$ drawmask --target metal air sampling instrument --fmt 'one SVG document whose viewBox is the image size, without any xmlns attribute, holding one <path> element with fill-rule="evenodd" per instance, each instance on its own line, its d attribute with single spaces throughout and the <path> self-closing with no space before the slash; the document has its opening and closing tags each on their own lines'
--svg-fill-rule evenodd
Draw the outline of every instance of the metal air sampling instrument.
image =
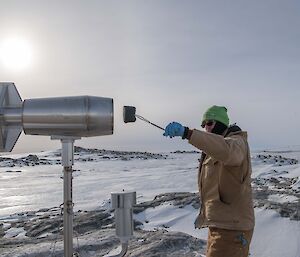
<svg viewBox="0 0 300 257">
<path fill-rule="evenodd" d="M 0 83 L 0 152 L 10 152 L 13 148 L 23 130 L 26 135 L 40 135 L 49 136 L 53 139 L 61 140 L 62 146 L 62 157 L 64 192 L 64 210 L 63 214 L 64 238 L 64 257 L 73 257 L 73 213 L 72 190 L 72 166 L 74 162 L 74 141 L 83 137 L 87 137 L 109 135 L 113 134 L 113 99 L 109 98 L 90 96 L 60 97 L 50 98 L 28 99 L 22 101 L 14 83 Z"/>
<path fill-rule="evenodd" d="M 156 124 L 151 122 L 143 117 L 137 114 L 136 113 L 136 108 L 133 106 L 124 106 L 123 109 L 123 119 L 125 123 L 128 123 L 135 122 L 137 118 L 154 126 L 162 130 L 166 130 L 165 129 L 161 127 Z"/>
</svg>

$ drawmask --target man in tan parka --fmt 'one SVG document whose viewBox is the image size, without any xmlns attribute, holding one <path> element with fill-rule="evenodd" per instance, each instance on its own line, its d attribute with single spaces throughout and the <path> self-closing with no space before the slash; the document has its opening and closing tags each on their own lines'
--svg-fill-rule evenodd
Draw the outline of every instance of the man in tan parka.
<svg viewBox="0 0 300 257">
<path fill-rule="evenodd" d="M 251 167 L 250 152 L 247 140 L 247 132 L 242 131 L 239 127 L 235 125 L 229 126 L 229 120 L 226 107 L 220 106 L 212 106 L 204 113 L 202 121 L 202 126 L 206 131 L 202 131 L 195 129 L 191 130 L 177 122 L 170 123 L 165 129 L 164 136 L 174 137 L 179 136 L 184 139 L 188 139 L 189 143 L 202 151 L 199 168 L 198 179 L 198 183 L 201 205 L 200 213 L 196 220 L 195 224 L 196 228 L 209 227 L 207 246 L 207 257 L 247 257 L 249 253 L 249 247 L 253 232 L 254 226 L 254 212 L 252 200 L 251 179 Z"/>
</svg>

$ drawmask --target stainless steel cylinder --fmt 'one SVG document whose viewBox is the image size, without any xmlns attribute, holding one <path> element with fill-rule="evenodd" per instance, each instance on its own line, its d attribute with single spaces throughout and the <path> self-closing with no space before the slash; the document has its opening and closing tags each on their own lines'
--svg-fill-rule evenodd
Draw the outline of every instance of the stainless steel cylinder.
<svg viewBox="0 0 300 257">
<path fill-rule="evenodd" d="M 23 128 L 25 134 L 36 135 L 50 135 L 87 137 L 113 134 L 113 99 L 101 97 L 83 96 L 76 97 L 68 97 L 46 98 L 24 100 L 23 105 L 23 112 L 22 116 Z"/>
<path fill-rule="evenodd" d="M 122 192 L 120 193 L 113 193 L 111 194 L 111 198 L 112 208 L 115 209 L 114 215 L 115 219 L 116 229 L 116 234 L 120 239 L 121 243 L 128 242 L 131 237 L 133 236 L 134 225 L 133 220 L 133 205 L 136 204 L 136 192 Z"/>
<path fill-rule="evenodd" d="M 3 125 L 16 126 L 22 127 L 22 108 L 2 108 L 2 113 L 1 117 L 2 123 Z"/>
</svg>

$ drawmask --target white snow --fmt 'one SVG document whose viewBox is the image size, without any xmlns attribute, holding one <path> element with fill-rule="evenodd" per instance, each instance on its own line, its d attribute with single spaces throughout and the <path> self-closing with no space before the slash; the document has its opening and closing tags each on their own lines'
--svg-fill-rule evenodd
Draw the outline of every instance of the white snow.
<svg viewBox="0 0 300 257">
<path fill-rule="evenodd" d="M 300 222 L 292 221 L 287 218 L 283 218 L 279 216 L 276 212 L 266 210 L 256 209 L 256 223 L 253 237 L 251 247 L 251 256 L 264 257 L 300 257 Z"/>
<path fill-rule="evenodd" d="M 143 160 L 136 159 L 128 161 L 98 159 L 92 162 L 80 162 L 75 160 L 73 187 L 73 198 L 75 205 L 75 210 L 89 210 L 109 205 L 110 193 L 125 190 L 133 190 L 137 192 L 137 202 L 150 200 L 156 195 L 167 192 L 197 192 L 197 178 L 198 154 L 169 154 L 169 158 L 156 160 L 155 159 Z M 62 167 L 58 165 L 39 165 L 41 166 L 11 167 L 13 168 L 0 167 L 0 221 L 9 227 L 9 221 L 17 217 L 10 214 L 59 206 L 62 202 Z M 255 209 L 256 225 L 251 247 L 251 257 L 300 257 L 300 222 L 280 217 L 275 211 Z M 150 208 L 135 217 L 144 223 L 144 230 L 165 229 L 184 232 L 196 237 L 206 240 L 208 229 L 194 230 L 194 220 L 198 212 L 191 206 L 180 208 L 167 204 L 154 208 Z M 295 178 L 295 182 L 291 187 L 299 190 L 300 172 L 300 164 L 279 166 L 274 163 L 266 163 L 256 158 L 253 161 L 253 178 L 267 179 L 273 177 Z M 296 197 L 285 194 L 280 195 L 274 194 L 269 196 L 269 200 L 281 203 L 300 201 Z M 4 237 L 21 237 L 25 235 L 23 228 L 10 228 Z M 291 156 L 299 160 L 300 152 L 282 153 L 287 157 Z M 47 155 L 54 160 L 50 152 L 37 154 L 41 157 Z M 9 170 L 13 171 L 20 170 L 23 172 L 5 172 Z M 81 156 L 76 155 L 77 159 Z"/>
<path fill-rule="evenodd" d="M 135 214 L 135 219 L 144 223 L 143 229 L 148 230 L 167 229 L 173 231 L 180 231 L 191 235 L 198 238 L 206 240 L 207 236 L 207 229 L 196 230 L 194 227 L 194 221 L 197 216 L 198 212 L 196 209 L 191 206 L 187 206 L 184 208 L 179 208 L 170 204 L 165 204 L 153 208 L 149 208 L 145 211 L 136 215 Z"/>
<path fill-rule="evenodd" d="M 300 247 L 299 243 L 300 235 L 300 222 L 292 221 L 287 218 L 282 218 L 274 211 L 255 209 L 256 223 L 250 251 L 251 256 L 258 257 L 298 257 L 300 252 Z M 171 205 L 164 205 L 148 209 L 144 212 L 136 215 L 137 220 L 142 221 L 149 221 L 142 228 L 146 230 L 165 229 L 167 228 L 172 231 L 181 231 L 189 234 L 195 237 L 206 240 L 208 231 L 206 229 L 194 230 L 193 221 L 197 213 L 197 212 L 192 206 L 188 206 L 185 208 L 178 208 Z"/>
<path fill-rule="evenodd" d="M 282 194 L 283 195 L 275 194 L 273 195 L 269 195 L 268 200 L 275 202 L 281 203 L 290 202 L 297 202 L 298 200 L 298 198 L 294 196 Z"/>
</svg>

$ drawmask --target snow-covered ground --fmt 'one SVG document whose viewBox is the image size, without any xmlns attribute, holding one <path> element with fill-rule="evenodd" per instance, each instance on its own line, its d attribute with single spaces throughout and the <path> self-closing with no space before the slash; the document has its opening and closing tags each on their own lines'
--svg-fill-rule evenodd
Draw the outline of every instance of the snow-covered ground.
<svg viewBox="0 0 300 257">
<path fill-rule="evenodd" d="M 110 152 L 99 153 L 82 150 L 76 153 L 73 177 L 73 197 L 75 210 L 90 210 L 106 206 L 110 197 L 110 193 L 124 190 L 133 190 L 137 192 L 137 201 L 142 202 L 151 200 L 157 195 L 168 192 L 197 192 L 197 170 L 199 154 L 193 153 L 166 153 L 166 155 L 149 156 L 137 153 L 126 154 Z M 299 213 L 300 204 L 299 200 L 300 188 L 300 166 L 297 162 L 300 158 L 300 151 L 279 151 L 252 153 L 253 175 L 253 183 L 258 192 L 270 192 L 258 198 L 270 203 L 270 208 L 266 208 L 260 201 L 255 209 L 256 219 L 256 225 L 251 248 L 251 257 L 300 257 L 300 228 Z M 18 217 L 14 213 L 29 211 L 58 206 L 63 202 L 62 195 L 62 167 L 58 164 L 60 160 L 59 152 L 41 152 L 29 157 L 25 155 L 1 155 L 10 159 L 0 159 L 0 223 L 3 223 L 2 227 L 8 226 L 9 222 Z M 135 215 L 136 219 L 143 222 L 143 230 L 153 230 L 163 228 L 173 231 L 181 231 L 202 239 L 206 239 L 207 229 L 194 230 L 194 220 L 198 211 L 190 205 L 180 208 L 166 203 Z M 21 228 L 11 228 L 6 231 L 5 238 L 20 238 L 25 237 L 25 231 Z M 297 207 L 296 214 L 290 215 L 292 209 Z M 38 162 L 34 155 L 38 157 Z"/>
</svg>

